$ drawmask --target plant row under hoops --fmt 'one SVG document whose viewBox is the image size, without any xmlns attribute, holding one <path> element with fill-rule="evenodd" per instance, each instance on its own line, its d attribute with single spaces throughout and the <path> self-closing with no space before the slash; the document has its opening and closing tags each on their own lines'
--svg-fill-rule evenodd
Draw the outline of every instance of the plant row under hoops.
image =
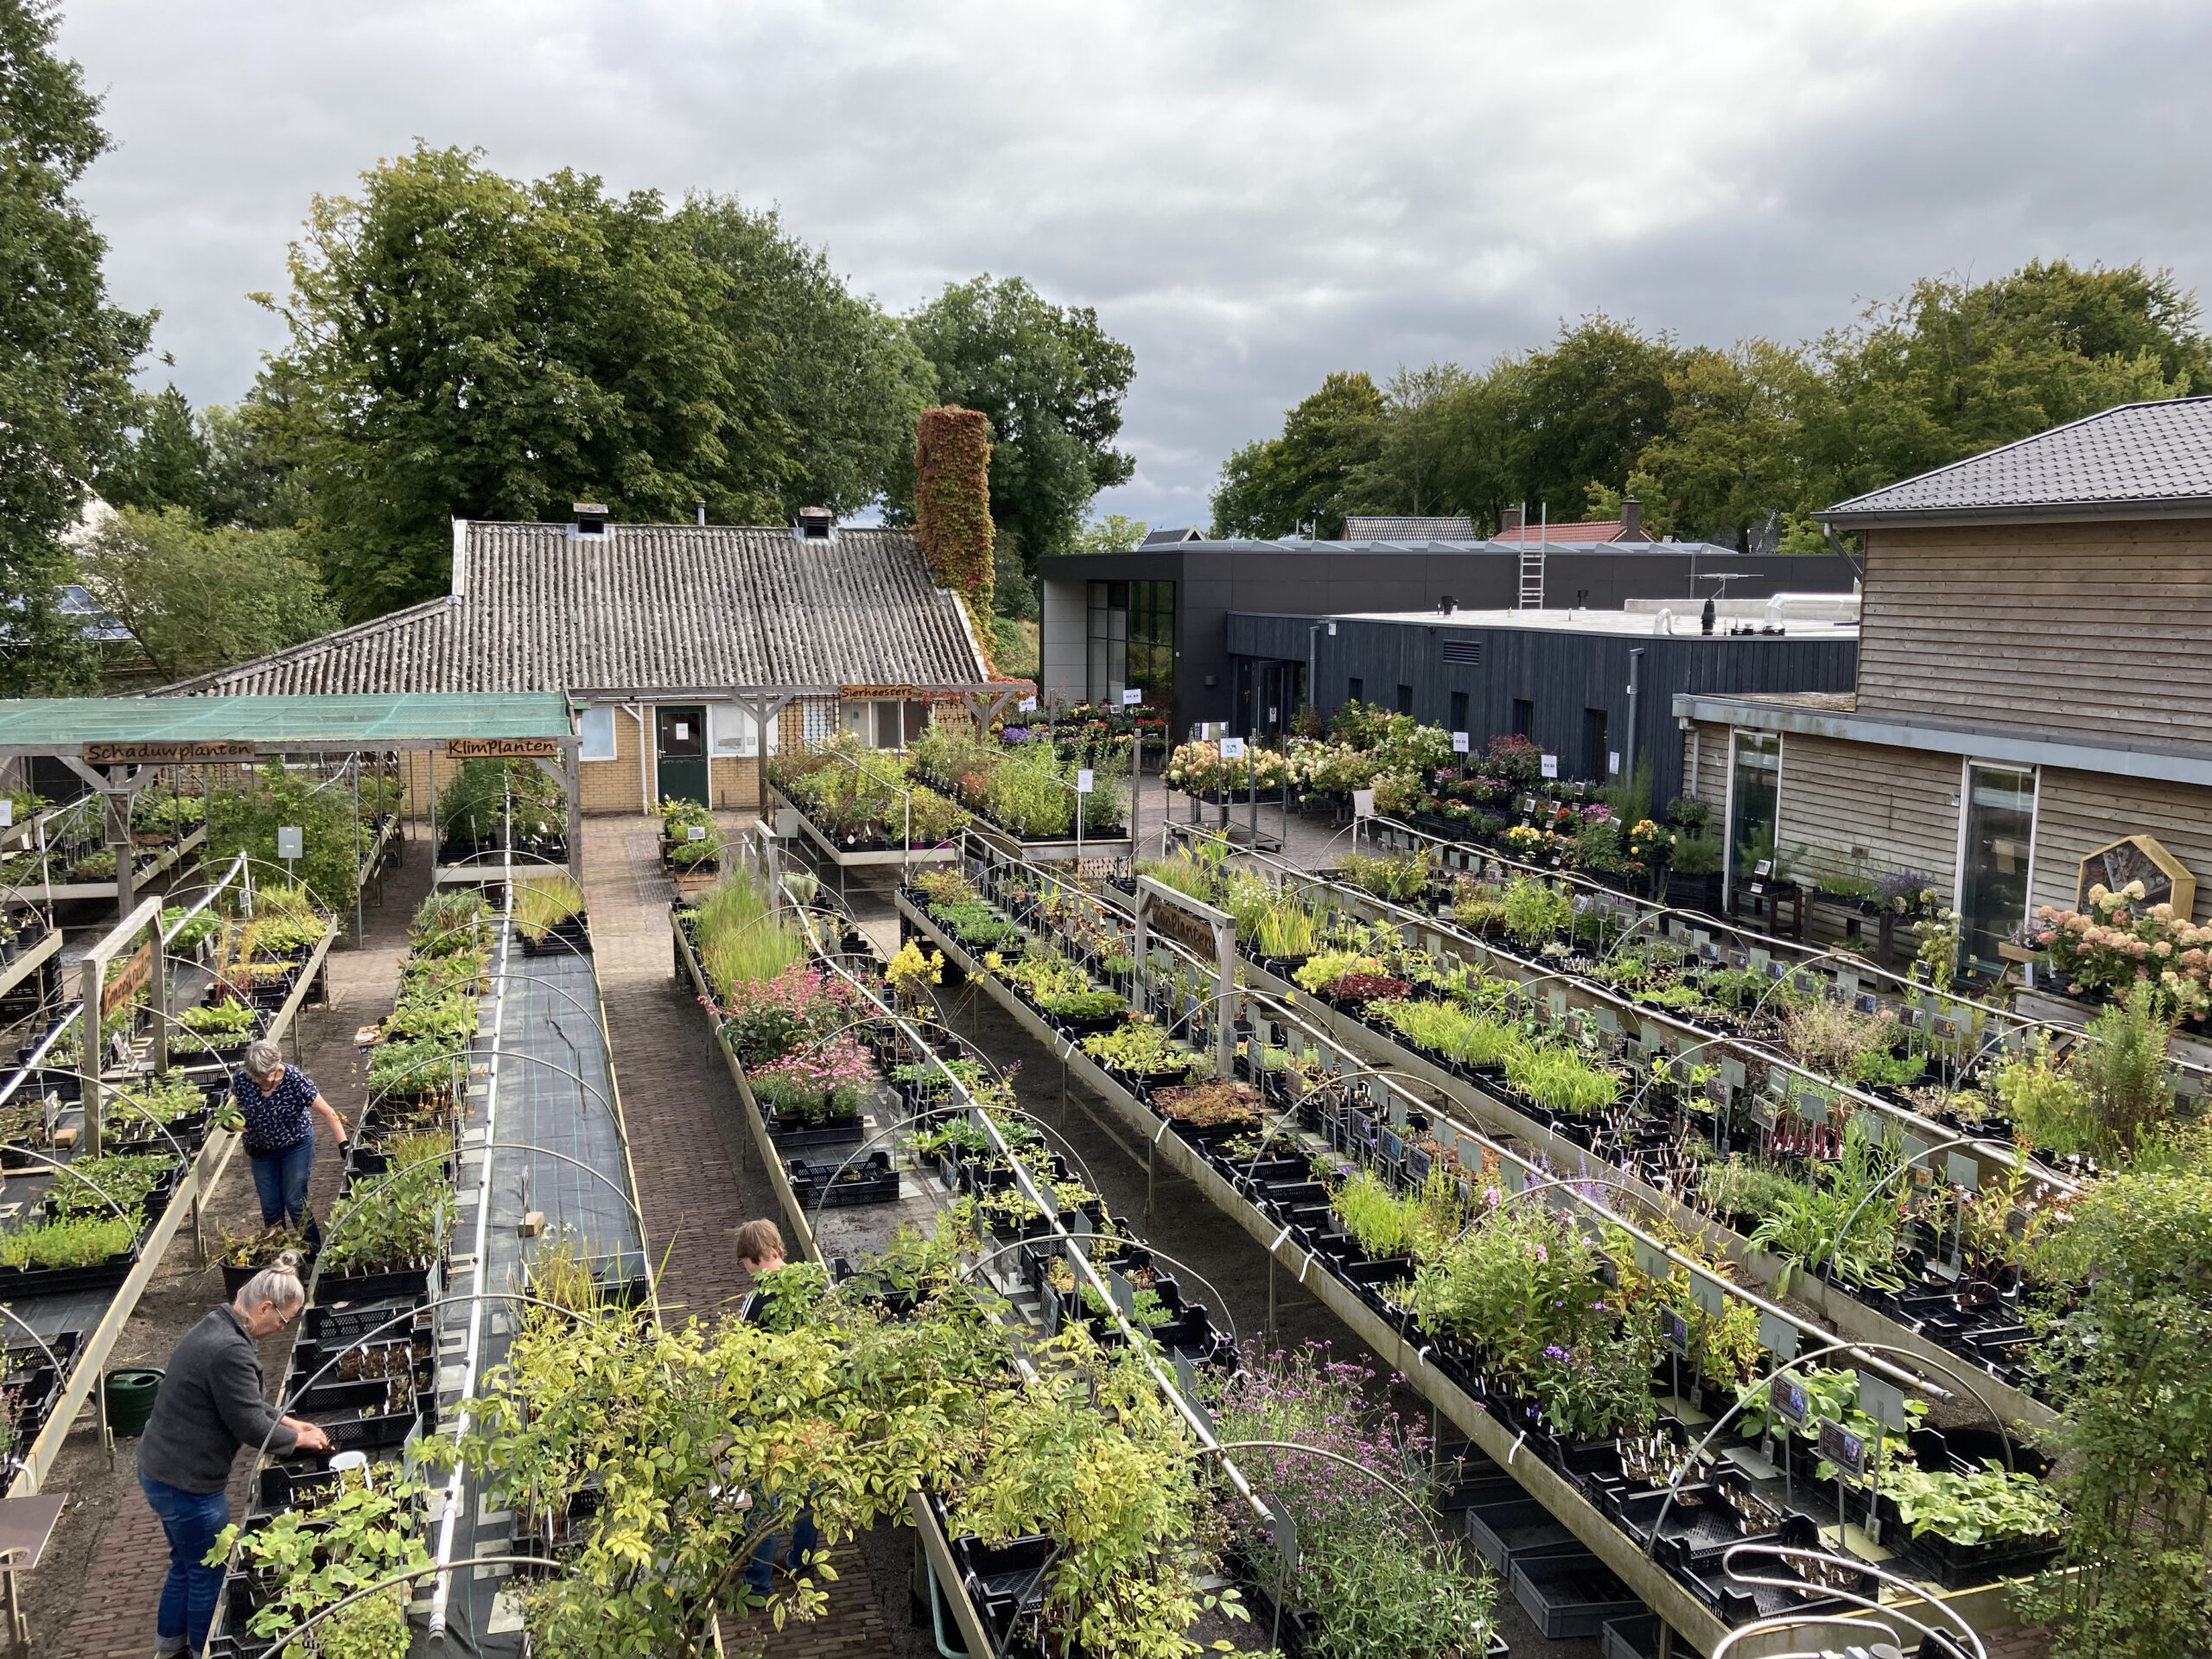
<svg viewBox="0 0 2212 1659">
<path fill-rule="evenodd" d="M 1257 1651 L 1274 1644 L 1284 1563 L 1249 1489 L 1261 1485 L 1298 1519 L 1304 1552 L 1281 1619 L 1281 1650 L 1301 1653 L 1326 1621 L 1305 1601 L 1328 1599 L 1332 1614 L 1382 1620 L 1353 1655 L 1464 1656 L 1489 1646 L 1491 1592 L 1449 1552 L 1432 1560 L 1427 1526 L 1392 1490 L 1314 1455 L 1215 1446 L 1232 1437 L 1298 1440 L 1329 1424 L 1328 1450 L 1360 1449 L 1400 1490 L 1426 1482 L 1427 1446 L 1389 1421 L 1345 1370 L 1284 1361 L 1247 1370 L 1199 1286 L 1108 1211 L 985 1063 L 924 1014 L 927 963 L 882 963 L 834 917 L 778 913 L 743 876 L 674 916 L 681 959 L 697 965 L 748 1112 L 787 1062 L 853 1038 L 870 1071 L 830 1116 L 849 1160 L 879 1133 L 906 1196 L 895 1208 L 855 1211 L 790 1204 L 795 1265 L 769 1277 L 737 1320 L 759 1335 L 721 1331 L 693 1363 L 730 1364 L 747 1350 L 827 1340 L 872 1390 L 875 1365 L 900 1356 L 906 1393 L 930 1393 L 928 1448 L 909 1429 L 835 1447 L 874 1475 L 881 1459 L 897 1459 L 924 1496 L 910 1515 L 894 1482 L 855 1517 L 917 1523 L 931 1554 L 925 1617 L 955 1643 L 965 1630 L 998 1656 L 1185 1654 L 1199 1641 Z M 799 1477 L 770 1471 L 770 1490 L 796 1491 Z M 813 1142 L 812 1160 L 835 1158 L 836 1146 Z M 510 1499 L 549 1507 L 542 1492 Z"/>
<path fill-rule="evenodd" d="M 353 1135 L 340 1191 L 308 1274 L 308 1300 L 287 1368 L 281 1408 L 323 1427 L 337 1452 L 365 1453 L 366 1468 L 333 1470 L 330 1458 L 311 1453 L 261 1459 L 247 1515 L 225 1540 L 232 1551 L 208 1655 L 245 1659 L 283 1650 L 286 1634 L 354 1590 L 430 1562 L 429 1489 L 419 1471 L 439 1422 L 436 1299 L 442 1294 L 455 1217 L 460 1121 L 468 1083 L 477 1002 L 488 987 L 495 934 L 490 906 L 474 887 L 433 892 L 413 918 L 396 1002 L 369 1057 L 370 1102 Z M 325 1652 L 404 1652 L 409 1591 L 356 1602 L 320 1626 Z M 224 1237 L 221 1263 L 232 1294 L 285 1249 L 305 1251 L 305 1241 L 284 1230 Z"/>
<path fill-rule="evenodd" d="M 435 811 L 438 867 L 462 870 L 498 864 L 511 854 L 531 861 L 559 865 L 568 860 L 568 807 L 557 781 L 533 760 L 480 758 L 463 761 L 454 779 L 438 791 Z"/>
<path fill-rule="evenodd" d="M 1926 1430 L 1897 1399 L 1896 1433 L 1878 1433 L 1859 1406 L 1903 1375 L 1880 1367 L 1869 1387 L 1847 1371 L 1815 1367 L 1798 1377 L 1815 1402 L 1801 1430 L 1767 1436 L 1776 1420 L 1762 1409 L 1756 1445 L 1715 1442 L 1728 1456 L 1685 1462 L 1718 1414 L 1765 1402 L 1764 1371 L 1828 1339 L 1815 1327 L 1776 1319 L 1727 1287 L 1732 1264 L 1684 1241 L 1663 1251 L 1595 1199 L 1608 1184 L 1582 1170 L 1559 1173 L 1437 1112 L 1291 1014 L 1294 1001 L 1248 1000 L 1234 1076 L 1216 1076 L 1207 1042 L 1174 1034 L 1211 1022 L 1209 1002 L 1157 976 L 1147 983 L 1151 1010 L 1102 1033 L 1051 1008 L 1071 979 L 1126 985 L 1130 945 L 1121 918 L 1098 912 L 1087 938 L 1070 890 L 1027 867 L 986 861 L 973 872 L 925 873 L 900 899 L 906 920 L 1035 1021 L 1109 1096 L 1160 1122 L 1213 1178 L 1209 1190 L 1255 1234 L 1335 1278 L 1434 1374 L 1539 1455 L 1671 1570 L 1678 1547 L 1649 1536 L 1662 1501 L 1688 1537 L 1735 1505 L 1710 1553 L 1693 1548 L 1683 1567 L 1709 1567 L 1724 1548 L 1765 1535 L 1752 1521 L 1802 1516 L 1794 1532 L 1876 1516 L 1885 1545 L 1947 1585 L 2036 1564 L 2053 1549 L 2058 1510 L 2025 1471 L 2043 1466 L 1997 1429 Z M 1821 1495 L 1833 1482 L 1813 1454 L 1824 1421 L 1859 1439 L 1866 1478 L 1843 1483 L 1840 1505 Z M 1753 1618 L 1758 1595 L 1688 1573 L 1689 1588 L 1720 1619 Z M 1675 1497 L 1625 1501 L 1675 1481 Z"/>
<path fill-rule="evenodd" d="M 1608 978 L 1616 966 L 1561 952 L 1524 956 L 1437 918 L 1317 881 L 1275 887 L 1256 874 L 1185 858 L 1173 878 L 1213 893 L 1240 918 L 1238 945 L 1254 984 L 1313 999 L 1316 1016 L 1360 1053 L 1410 1072 L 1485 1119 L 1568 1161 L 1620 1179 L 1767 1282 L 1849 1320 L 1853 1304 L 1882 1321 L 1847 1330 L 1855 1336 L 1922 1339 L 2004 1383 L 2011 1410 L 2034 1414 L 2018 1391 L 2035 1389 L 2024 1315 L 2031 1256 L 2100 1166 L 2087 1158 L 2038 1166 L 2027 1148 L 1921 1116 L 1927 1098 L 1894 1098 L 1838 1058 L 1881 1047 L 1890 1064 L 1923 1064 L 1935 1052 L 1961 1091 L 2047 1084 L 2055 1062 L 2037 1044 L 1918 1046 L 1913 1024 L 1845 1002 L 1826 985 L 1711 965 L 1686 952 L 1659 970 L 1708 992 L 1758 984 L 1727 1031 L 1631 1000 Z M 1567 913 L 1566 897 L 1523 877 L 1509 902 Z M 2067 1065 L 2070 1074 L 2113 1051 L 2092 1043 Z M 1549 937 L 1532 917 L 1516 947 Z M 1287 939 L 1278 912 L 1287 909 L 1305 930 Z"/>
<path fill-rule="evenodd" d="M 77 801 L 50 808 L 35 796 L 16 798 L 18 821 L 36 816 L 29 844 L 0 856 L 0 888 L 13 887 L 29 892 L 51 887 L 65 897 L 93 897 L 112 893 L 118 873 L 118 849 L 107 842 L 107 807 L 103 797 L 91 794 Z M 207 800 L 195 786 L 174 778 L 141 791 L 131 804 L 130 849 L 135 879 L 142 883 L 177 863 L 206 839 Z"/>
<path fill-rule="evenodd" d="M 768 779 L 783 800 L 800 813 L 819 843 L 837 856 L 939 849 L 952 842 L 972 815 L 955 800 L 919 781 L 914 775 L 912 758 L 902 753 L 868 749 L 855 734 L 840 734 L 810 751 L 784 752 L 768 761 Z"/>
<path fill-rule="evenodd" d="M 964 807 L 976 817 L 1021 842 L 1054 844 L 1076 839 L 1078 813 L 1084 838 L 1126 837 L 1128 832 L 1128 755 L 1116 752 L 1109 742 L 1070 747 L 1046 741 L 1006 745 L 957 715 L 934 720 L 911 752 L 911 775 Z M 1080 786 L 1086 773 L 1092 785 L 1088 791 Z"/>
</svg>

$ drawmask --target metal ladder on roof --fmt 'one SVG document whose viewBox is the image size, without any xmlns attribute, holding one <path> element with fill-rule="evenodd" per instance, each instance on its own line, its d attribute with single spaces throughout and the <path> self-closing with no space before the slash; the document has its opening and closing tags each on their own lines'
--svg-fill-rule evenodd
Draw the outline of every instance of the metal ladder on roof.
<svg viewBox="0 0 2212 1659">
<path fill-rule="evenodd" d="M 1520 548 L 1518 607 L 1523 609 L 1540 609 L 1543 607 L 1545 581 L 1545 547 L 1541 542 L 1533 547 L 1524 542 Z"/>
</svg>

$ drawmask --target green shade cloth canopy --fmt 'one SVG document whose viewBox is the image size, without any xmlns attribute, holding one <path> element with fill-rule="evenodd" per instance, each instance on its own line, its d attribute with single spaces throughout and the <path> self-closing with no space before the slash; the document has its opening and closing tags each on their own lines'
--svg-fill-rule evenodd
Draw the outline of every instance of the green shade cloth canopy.
<svg viewBox="0 0 2212 1659">
<path fill-rule="evenodd" d="M 362 748 L 419 747 L 454 739 L 569 738 L 574 731 L 568 699 L 557 691 L 522 693 L 95 697 L 0 700 L 0 753 L 47 753 L 74 750 L 87 743 L 220 742 L 251 743 L 274 749 L 316 747 Z"/>
</svg>

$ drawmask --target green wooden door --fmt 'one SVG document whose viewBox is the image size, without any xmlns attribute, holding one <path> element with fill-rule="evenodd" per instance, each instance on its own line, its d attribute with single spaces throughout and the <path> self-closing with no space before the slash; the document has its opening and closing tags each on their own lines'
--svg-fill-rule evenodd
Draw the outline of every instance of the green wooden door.
<svg viewBox="0 0 2212 1659">
<path fill-rule="evenodd" d="M 711 805 L 709 790 L 709 760 L 703 705 L 662 706 L 656 708 L 657 798 L 680 799 Z"/>
</svg>

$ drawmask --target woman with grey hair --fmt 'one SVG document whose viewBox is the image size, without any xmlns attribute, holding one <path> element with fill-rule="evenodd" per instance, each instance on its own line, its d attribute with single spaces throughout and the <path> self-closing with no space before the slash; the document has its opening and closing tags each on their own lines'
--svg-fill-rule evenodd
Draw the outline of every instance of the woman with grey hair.
<svg viewBox="0 0 2212 1659">
<path fill-rule="evenodd" d="M 307 1208 L 307 1194 L 316 1144 L 313 1116 L 319 1114 L 330 1126 L 341 1157 L 348 1140 L 344 1123 L 310 1077 L 297 1067 L 285 1062 L 276 1043 L 263 1039 L 250 1044 L 232 1083 L 232 1094 L 244 1116 L 243 1145 L 248 1154 L 264 1227 L 273 1227 L 285 1218 L 302 1230 L 311 1248 L 320 1244 L 320 1230 Z"/>
<path fill-rule="evenodd" d="M 226 1487 L 238 1448 L 265 1446 L 278 1455 L 331 1451 L 329 1436 L 311 1422 L 276 1413 L 267 1403 L 257 1342 L 289 1325 L 306 1300 L 295 1253 L 288 1251 L 249 1281 L 232 1301 L 209 1313 L 185 1335 L 170 1356 L 138 1452 L 138 1473 L 148 1503 L 161 1521 L 170 1548 L 170 1563 L 157 1611 L 156 1655 L 197 1653 L 204 1647 L 223 1578 L 223 1567 L 206 1566 L 206 1557 L 230 1519 Z"/>
</svg>

